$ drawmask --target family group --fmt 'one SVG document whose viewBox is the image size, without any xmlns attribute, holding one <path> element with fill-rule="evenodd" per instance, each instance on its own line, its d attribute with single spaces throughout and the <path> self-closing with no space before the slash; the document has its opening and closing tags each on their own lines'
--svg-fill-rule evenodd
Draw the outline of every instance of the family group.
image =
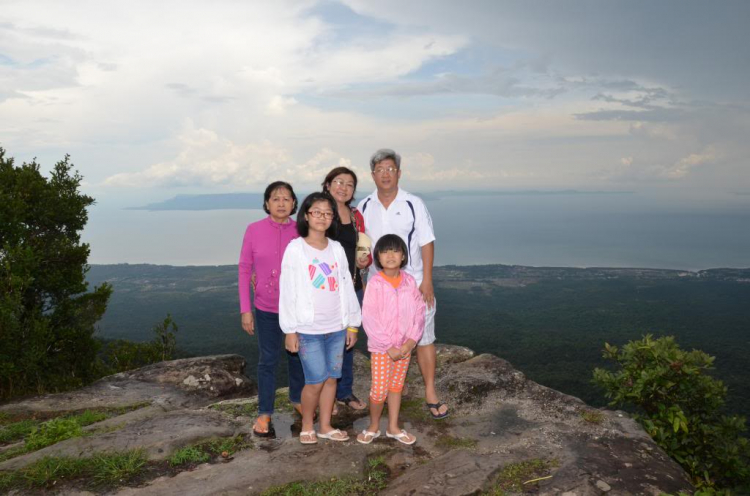
<svg viewBox="0 0 750 496">
<path fill-rule="evenodd" d="M 357 435 L 357 442 L 368 444 L 381 435 L 380 420 L 387 400 L 388 420 L 385 435 L 407 445 L 416 442 L 415 436 L 400 427 L 398 416 L 407 371 L 414 350 L 424 382 L 426 405 L 435 420 L 449 416 L 447 405 L 439 400 L 435 387 L 435 301 L 432 277 L 435 239 L 431 218 L 421 198 L 400 189 L 401 157 L 391 149 L 380 149 L 370 159 L 370 170 L 377 190 L 352 207 L 358 182 L 356 174 L 346 166 L 332 169 L 323 180 L 321 192 L 312 193 L 299 204 L 291 183 L 275 181 L 265 189 L 263 208 L 269 216 L 246 227 L 239 262 L 239 292 L 242 328 L 249 334 L 257 336 L 259 352 L 258 377 L 258 416 L 252 428 L 258 437 L 270 434 L 276 391 L 276 369 L 284 345 L 288 364 L 289 400 L 302 417 L 301 444 L 316 444 L 319 438 L 347 442 L 349 434 L 330 425 L 339 403 L 360 411 L 368 406 L 353 394 L 353 348 L 363 328 L 371 358 L 370 425 Z M 318 431 L 314 427 L 316 410 L 318 414 Z"/>
</svg>

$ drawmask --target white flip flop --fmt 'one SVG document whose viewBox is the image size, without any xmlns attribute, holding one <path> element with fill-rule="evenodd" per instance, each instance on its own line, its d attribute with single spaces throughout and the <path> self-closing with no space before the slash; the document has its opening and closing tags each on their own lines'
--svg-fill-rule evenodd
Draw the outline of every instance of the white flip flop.
<svg viewBox="0 0 750 496">
<path fill-rule="evenodd" d="M 408 439 L 409 435 L 406 431 L 402 429 L 398 434 L 391 434 L 386 430 L 386 435 L 388 438 L 395 439 L 401 443 L 407 445 L 413 445 L 416 441 L 416 437 L 410 441 Z"/>
<path fill-rule="evenodd" d="M 380 437 L 381 433 L 379 430 L 375 432 L 369 431 L 365 429 L 361 432 L 362 438 L 361 440 L 359 434 L 357 437 L 357 441 L 362 444 L 369 444 L 376 438 Z"/>
</svg>

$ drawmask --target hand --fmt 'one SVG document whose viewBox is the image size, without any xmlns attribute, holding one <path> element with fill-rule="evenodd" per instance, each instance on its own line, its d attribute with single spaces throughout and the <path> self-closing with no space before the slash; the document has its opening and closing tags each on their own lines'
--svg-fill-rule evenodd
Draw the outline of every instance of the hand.
<svg viewBox="0 0 750 496">
<path fill-rule="evenodd" d="M 402 357 L 401 352 L 398 348 L 394 347 L 392 347 L 387 350 L 388 354 L 393 361 L 397 361 L 401 359 Z"/>
<path fill-rule="evenodd" d="M 360 257 L 356 259 L 356 265 L 359 269 L 363 269 L 368 267 L 370 263 L 368 255 L 365 254 Z"/>
<path fill-rule="evenodd" d="M 299 350 L 299 339 L 297 333 L 286 334 L 285 341 L 285 346 L 286 350 L 292 353 L 297 353 Z"/>
<path fill-rule="evenodd" d="M 402 358 L 404 358 L 409 355 L 417 343 L 412 339 L 408 339 L 400 348 L 399 350 L 401 353 Z"/>
<path fill-rule="evenodd" d="M 243 330 L 250 335 L 254 335 L 254 321 L 252 312 L 246 312 L 241 314 L 241 322 Z"/>
<path fill-rule="evenodd" d="M 432 280 L 428 279 L 424 279 L 420 285 L 419 289 L 422 294 L 423 299 L 428 308 L 432 308 L 434 304 L 434 291 L 433 287 Z"/>
<path fill-rule="evenodd" d="M 346 337 L 346 350 L 353 348 L 357 341 L 358 336 L 356 332 L 348 331 L 347 330 Z"/>
</svg>

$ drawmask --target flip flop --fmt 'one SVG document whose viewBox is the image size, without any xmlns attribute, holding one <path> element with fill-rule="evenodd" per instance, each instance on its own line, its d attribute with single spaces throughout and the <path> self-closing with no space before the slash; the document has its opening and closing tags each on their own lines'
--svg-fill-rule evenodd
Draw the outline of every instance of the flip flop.
<svg viewBox="0 0 750 496">
<path fill-rule="evenodd" d="M 319 432 L 317 435 L 318 438 L 341 442 L 348 441 L 349 437 L 347 433 L 343 432 L 338 429 L 333 429 L 331 432 L 325 433 Z"/>
<path fill-rule="evenodd" d="M 300 443 L 304 445 L 317 444 L 317 436 L 315 430 L 305 431 L 300 432 L 299 440 L 300 438 Z M 306 436 L 309 440 L 303 440 Z"/>
<path fill-rule="evenodd" d="M 395 439 L 401 443 L 407 445 L 413 445 L 416 441 L 416 437 L 413 437 L 413 439 L 409 440 L 409 435 L 406 431 L 402 429 L 398 434 L 390 434 L 386 429 L 386 435 L 388 438 Z"/>
<path fill-rule="evenodd" d="M 438 420 L 446 418 L 451 414 L 448 410 L 442 414 L 440 414 L 440 407 L 445 405 L 445 403 L 439 401 L 434 403 L 427 402 L 426 404 L 429 409 L 431 415 L 434 420 Z M 432 413 L 433 407 L 438 413 L 437 415 Z"/>
<path fill-rule="evenodd" d="M 337 402 L 345 405 L 354 410 L 359 411 L 366 409 L 367 407 L 366 403 L 357 398 L 354 394 L 351 394 L 341 399 L 337 399 Z M 352 403 L 354 403 L 362 407 L 353 406 Z"/>
<path fill-rule="evenodd" d="M 379 430 L 375 432 L 369 431 L 365 429 L 357 437 L 357 441 L 362 444 L 370 444 L 374 439 L 378 438 L 381 434 Z"/>
<path fill-rule="evenodd" d="M 271 422 L 270 418 L 266 416 L 259 416 L 256 420 L 253 426 L 253 435 L 260 437 L 268 437 L 272 435 L 270 426 Z"/>
</svg>

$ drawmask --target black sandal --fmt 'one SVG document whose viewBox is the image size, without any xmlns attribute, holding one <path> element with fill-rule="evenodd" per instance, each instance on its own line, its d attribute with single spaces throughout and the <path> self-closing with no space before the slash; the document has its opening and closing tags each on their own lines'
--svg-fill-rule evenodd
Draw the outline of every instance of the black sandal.
<svg viewBox="0 0 750 496">
<path fill-rule="evenodd" d="M 430 414 L 434 420 L 438 420 L 446 418 L 451 414 L 448 410 L 441 414 L 440 411 L 440 407 L 445 405 L 445 403 L 439 401 L 436 403 L 425 403 L 430 410 Z M 434 409 L 438 412 L 437 415 L 432 413 L 432 409 Z"/>
<path fill-rule="evenodd" d="M 367 407 L 366 403 L 363 402 L 357 398 L 354 394 L 351 394 L 341 399 L 337 399 L 337 402 L 343 404 L 352 409 L 359 411 L 365 410 Z M 352 402 L 360 403 L 364 405 L 362 408 L 357 408 L 351 405 Z"/>
</svg>

